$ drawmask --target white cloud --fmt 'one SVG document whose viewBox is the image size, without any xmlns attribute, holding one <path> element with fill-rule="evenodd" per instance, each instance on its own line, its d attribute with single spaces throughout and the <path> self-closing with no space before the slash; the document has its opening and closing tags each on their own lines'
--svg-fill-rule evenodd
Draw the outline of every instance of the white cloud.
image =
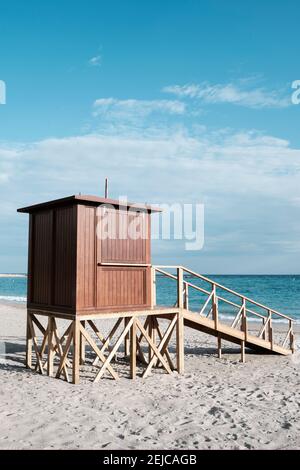
<svg viewBox="0 0 300 470">
<path fill-rule="evenodd" d="M 156 113 L 172 115 L 183 115 L 187 106 L 183 102 L 176 100 L 141 100 L 131 99 L 121 100 L 114 98 L 102 98 L 96 100 L 94 103 L 94 116 L 100 116 L 109 119 L 134 119 L 134 120 L 147 117 L 152 114 Z"/>
<path fill-rule="evenodd" d="M 297 271 L 295 254 L 298 244 L 300 224 L 298 215 L 300 195 L 300 149 L 294 148 L 285 140 L 253 132 L 236 133 L 225 130 L 216 133 L 202 132 L 200 136 L 194 136 L 183 129 L 177 132 L 167 131 L 156 136 L 153 130 L 139 137 L 121 133 L 117 135 L 98 134 L 58 139 L 49 139 L 8 150 L 0 146 L 0 200 L 7 200 L 9 193 L 10 213 L 0 213 L 0 226 L 21 223 L 21 216 L 14 213 L 17 207 L 79 192 L 97 194 L 102 194 L 104 177 L 109 175 L 111 196 L 127 195 L 129 200 L 153 202 L 204 202 L 206 215 L 206 243 L 203 251 L 193 255 L 193 259 L 181 261 L 193 264 L 198 270 L 200 262 L 202 271 L 231 271 L 234 265 L 238 272 L 240 259 L 244 257 L 240 270 L 268 270 L 268 261 L 271 270 L 280 271 L 284 268 Z M 163 241 L 160 245 L 176 263 L 180 251 Z M 155 254 L 161 259 L 165 255 L 163 251 Z M 24 238 L 26 234 L 26 224 L 24 218 L 24 231 Z"/>
<path fill-rule="evenodd" d="M 135 191 L 134 197 L 138 199 L 138 194 L 150 198 L 155 188 L 155 201 L 180 198 L 186 201 L 216 197 L 226 193 L 229 199 L 237 194 L 251 194 L 256 197 L 278 198 L 287 203 L 300 199 L 299 177 L 300 173 L 300 149 L 291 148 L 288 141 L 253 132 L 241 133 L 225 132 L 218 135 L 207 133 L 198 137 L 184 131 L 168 132 L 155 137 L 149 129 L 149 134 L 139 137 L 125 134 L 114 135 L 96 134 L 58 139 L 48 139 L 26 146 L 16 146 L 15 150 L 0 149 L 0 174 L 4 177 L 2 181 L 2 190 L 7 191 L 6 183 L 15 187 L 14 195 L 22 200 L 22 193 L 37 193 L 40 200 L 43 194 L 71 191 L 95 191 L 101 179 L 101 174 L 112 173 L 115 179 L 116 190 L 122 192 Z M 122 179 L 126 173 L 126 182 Z"/>
<path fill-rule="evenodd" d="M 89 65 L 93 66 L 97 66 L 96 67 L 101 65 L 102 61 L 102 57 L 101 55 L 97 55 L 89 59 Z"/>
<path fill-rule="evenodd" d="M 228 103 L 256 109 L 263 108 L 283 108 L 291 105 L 291 101 L 290 97 L 282 96 L 282 93 L 277 91 L 269 91 L 262 88 L 242 88 L 233 83 L 223 84 L 211 84 L 204 82 L 200 84 L 174 85 L 164 87 L 162 91 L 176 95 L 178 97 L 182 98 L 186 97 L 200 100 L 205 103 L 209 104 Z"/>
</svg>

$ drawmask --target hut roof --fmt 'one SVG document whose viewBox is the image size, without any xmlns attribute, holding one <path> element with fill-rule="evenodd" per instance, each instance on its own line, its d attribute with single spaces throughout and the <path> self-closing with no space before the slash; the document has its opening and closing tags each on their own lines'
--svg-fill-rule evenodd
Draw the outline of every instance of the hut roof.
<svg viewBox="0 0 300 470">
<path fill-rule="evenodd" d="M 29 206 L 17 209 L 18 212 L 26 213 L 30 213 L 41 210 L 51 207 L 67 205 L 72 204 L 83 204 L 95 206 L 104 205 L 102 204 L 111 205 L 117 207 L 134 208 L 138 210 L 145 210 L 149 212 L 161 212 L 161 209 L 147 204 L 139 203 L 127 202 L 129 201 L 124 202 L 120 200 L 109 199 L 107 198 L 90 195 L 73 195 L 70 196 L 45 202 L 36 204 Z"/>
</svg>

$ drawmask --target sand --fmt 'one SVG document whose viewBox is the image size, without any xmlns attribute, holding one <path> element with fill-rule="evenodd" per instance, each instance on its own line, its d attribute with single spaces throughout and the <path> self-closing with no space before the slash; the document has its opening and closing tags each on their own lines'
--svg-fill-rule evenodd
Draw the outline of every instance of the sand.
<svg viewBox="0 0 300 470">
<path fill-rule="evenodd" d="M 239 362 L 240 356 L 238 347 L 229 343 L 224 344 L 224 353 L 222 359 L 215 358 L 215 339 L 192 330 L 186 330 L 185 376 L 179 376 L 176 372 L 170 376 L 158 370 L 145 380 L 138 376 L 136 381 L 128 380 L 128 367 L 120 362 L 116 367 L 122 378 L 117 382 L 104 377 L 97 385 L 90 382 L 91 369 L 84 370 L 82 383 L 77 386 L 24 369 L 25 349 L 25 306 L 0 304 L 0 448 L 7 449 L 300 449 L 300 353 L 287 357 L 267 355 L 247 354 L 245 365 Z"/>
</svg>

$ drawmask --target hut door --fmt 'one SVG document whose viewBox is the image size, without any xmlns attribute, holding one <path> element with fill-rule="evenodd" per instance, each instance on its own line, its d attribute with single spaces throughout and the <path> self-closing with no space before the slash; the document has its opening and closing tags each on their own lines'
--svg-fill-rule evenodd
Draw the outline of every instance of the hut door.
<svg viewBox="0 0 300 470">
<path fill-rule="evenodd" d="M 118 310 L 146 306 L 150 302 L 148 288 L 150 281 L 150 269 L 148 265 L 150 259 L 149 214 L 142 212 L 129 212 L 125 209 L 113 209 L 101 207 L 98 222 L 97 253 L 97 307 Z"/>
</svg>

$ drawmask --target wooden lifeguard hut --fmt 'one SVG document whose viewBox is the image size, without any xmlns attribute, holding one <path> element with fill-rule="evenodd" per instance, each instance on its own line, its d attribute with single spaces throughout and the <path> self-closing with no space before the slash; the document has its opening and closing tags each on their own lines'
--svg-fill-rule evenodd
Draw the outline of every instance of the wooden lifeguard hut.
<svg viewBox="0 0 300 470">
<path fill-rule="evenodd" d="M 119 377 L 112 361 L 124 345 L 124 353 L 129 359 L 131 378 L 135 378 L 137 359 L 143 370 L 143 377 L 147 376 L 155 366 L 161 366 L 169 373 L 175 370 L 182 374 L 184 370 L 184 327 L 189 327 L 213 336 L 217 338 L 217 351 L 220 359 L 222 339 L 241 346 L 241 360 L 245 362 L 245 347 L 258 351 L 286 355 L 293 353 L 295 349 L 295 341 L 292 318 L 245 296 L 183 266 L 153 266 L 151 262 L 151 214 L 161 210 L 152 206 L 92 196 L 75 195 L 22 208 L 17 211 L 30 214 L 29 227 L 28 285 L 27 316 L 26 365 L 50 376 L 54 375 L 58 378 L 63 374 L 68 382 L 71 369 L 73 383 L 79 383 L 80 366 L 90 364 L 96 367 L 95 383 L 107 372 L 115 379 Z M 156 304 L 156 273 L 176 283 L 176 303 L 168 307 L 161 307 Z M 231 323 L 221 318 L 222 304 L 231 309 L 235 319 Z M 276 337 L 273 320 L 275 318 L 286 324 L 286 332 Z M 105 336 L 101 330 L 101 320 L 110 318 L 113 322 L 110 332 Z M 200 307 L 190 307 L 189 296 L 190 291 L 201 295 L 199 301 Z M 248 321 L 254 318 L 261 323 L 261 328 L 249 332 Z M 175 332 L 175 359 L 170 353 L 168 346 Z M 67 326 L 62 332 L 58 326 L 61 319 L 67 320 Z M 88 343 L 89 357 L 85 357 Z M 33 350 L 36 361 L 33 365 Z"/>
<path fill-rule="evenodd" d="M 50 375 L 54 374 L 53 363 L 57 364 L 56 376 L 63 374 L 68 380 L 68 366 L 72 366 L 74 384 L 79 382 L 79 366 L 85 362 L 85 343 L 89 343 L 98 358 L 93 362 L 102 364 L 95 380 L 102 376 L 107 369 L 115 379 L 117 375 L 110 363 L 121 345 L 125 341 L 125 354 L 130 356 L 131 376 L 136 375 L 136 348 L 139 357 L 147 366 L 147 375 L 158 358 L 168 372 L 175 368 L 168 353 L 167 344 L 176 323 L 181 322 L 178 328 L 178 342 L 182 340 L 183 321 L 179 314 L 178 308 L 166 309 L 155 308 L 155 296 L 153 290 L 153 272 L 151 268 L 151 214 L 161 210 L 152 206 L 86 195 L 75 195 L 18 209 L 18 212 L 29 213 L 28 289 L 27 298 L 27 366 L 32 368 L 32 346 L 37 358 L 37 369 Z M 115 318 L 116 323 L 106 339 L 94 322 L 108 317 Z M 165 338 L 159 328 L 157 317 L 161 313 L 171 315 L 171 328 Z M 148 344 L 152 360 L 146 361 L 137 337 L 137 330 Z M 70 325 L 62 335 L 58 332 L 57 321 L 60 317 L 70 321 Z M 159 332 L 164 348 L 161 352 L 154 343 L 155 332 Z M 123 324 L 122 330 L 114 347 L 111 347 L 111 338 Z M 43 336 L 42 344 L 38 345 L 35 328 L 39 329 Z M 183 351 L 178 359 L 178 370 L 183 371 Z M 40 315 L 48 318 L 47 328 L 37 319 Z M 101 346 L 96 345 L 96 339 L 100 340 Z M 45 352 L 48 358 L 43 364 Z M 93 336 L 89 333 L 88 328 L 92 330 Z"/>
</svg>

